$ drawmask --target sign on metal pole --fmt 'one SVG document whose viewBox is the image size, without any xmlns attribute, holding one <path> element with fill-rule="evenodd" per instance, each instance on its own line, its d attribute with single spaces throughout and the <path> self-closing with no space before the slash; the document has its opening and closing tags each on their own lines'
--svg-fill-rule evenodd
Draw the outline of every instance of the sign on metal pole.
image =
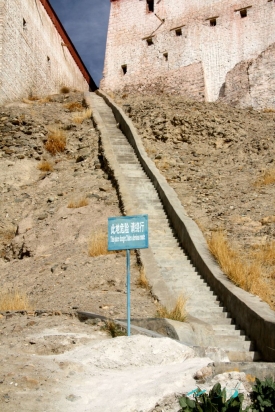
<svg viewBox="0 0 275 412">
<path fill-rule="evenodd" d="M 148 248 L 149 244 L 148 237 L 148 215 L 133 215 L 135 216 L 115 217 L 108 218 L 108 251 L 122 250 L 126 250 L 127 286 L 127 335 L 130 336 L 130 249 L 137 249 Z"/>
</svg>

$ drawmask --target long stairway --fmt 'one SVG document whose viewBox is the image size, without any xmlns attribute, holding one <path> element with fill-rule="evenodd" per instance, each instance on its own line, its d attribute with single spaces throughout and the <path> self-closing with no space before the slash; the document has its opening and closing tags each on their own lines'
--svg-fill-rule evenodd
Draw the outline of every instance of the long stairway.
<svg viewBox="0 0 275 412">
<path fill-rule="evenodd" d="M 118 127 L 112 111 L 102 98 L 92 92 L 89 97 L 93 107 L 99 114 L 108 133 L 114 154 L 124 177 L 132 202 L 134 214 L 149 214 L 149 243 L 162 276 L 167 286 L 175 296 L 184 295 L 187 299 L 187 311 L 189 315 L 211 326 L 211 333 L 208 346 L 222 348 L 230 354 L 235 361 L 249 361 L 258 360 L 258 353 L 254 352 L 253 343 L 247 339 L 243 331 L 239 330 L 233 323 L 229 313 L 220 304 L 218 297 L 214 295 L 207 284 L 198 273 L 181 247 L 174 235 L 158 195 L 152 183 L 143 170 L 132 147 L 125 136 Z"/>
</svg>

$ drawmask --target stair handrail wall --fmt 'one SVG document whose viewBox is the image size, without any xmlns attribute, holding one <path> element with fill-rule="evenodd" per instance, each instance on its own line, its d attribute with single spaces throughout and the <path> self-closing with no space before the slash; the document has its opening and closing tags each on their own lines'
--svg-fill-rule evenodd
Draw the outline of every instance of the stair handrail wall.
<svg viewBox="0 0 275 412">
<path fill-rule="evenodd" d="M 137 156 L 145 172 L 154 185 L 163 204 L 165 211 L 182 246 L 189 256 L 192 262 L 222 303 L 228 310 L 238 326 L 245 331 L 247 336 L 256 343 L 258 351 L 261 353 L 263 360 L 273 362 L 275 361 L 275 311 L 271 310 L 268 304 L 264 302 L 257 296 L 252 295 L 233 284 L 222 271 L 210 253 L 202 233 L 196 223 L 188 216 L 175 191 L 170 186 L 156 167 L 152 160 L 148 157 L 141 140 L 131 120 L 117 104 L 106 94 L 99 89 L 96 93 L 104 99 L 106 103 L 112 110 L 116 120 L 120 128 L 134 149 Z"/>
</svg>

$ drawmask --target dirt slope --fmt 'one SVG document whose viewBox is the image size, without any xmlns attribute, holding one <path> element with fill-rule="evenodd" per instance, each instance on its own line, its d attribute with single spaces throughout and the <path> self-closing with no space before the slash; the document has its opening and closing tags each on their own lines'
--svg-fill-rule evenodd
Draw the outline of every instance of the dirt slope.
<svg viewBox="0 0 275 412">
<path fill-rule="evenodd" d="M 275 112 L 266 112 L 249 109 L 240 109 L 213 103 L 202 103 L 187 101 L 175 96 L 125 96 L 116 99 L 135 124 L 149 155 L 177 193 L 188 214 L 198 223 L 207 238 L 213 231 L 224 229 L 232 246 L 242 254 L 247 254 L 249 259 L 254 246 L 273 245 L 273 259 L 266 267 L 265 280 L 274 292 L 275 283 L 275 245 L 274 241 L 275 229 L 275 184 L 255 186 L 255 182 L 262 177 L 265 171 L 271 170 L 275 179 Z M 273 306 L 275 302 L 275 294 L 273 294 Z"/>
</svg>

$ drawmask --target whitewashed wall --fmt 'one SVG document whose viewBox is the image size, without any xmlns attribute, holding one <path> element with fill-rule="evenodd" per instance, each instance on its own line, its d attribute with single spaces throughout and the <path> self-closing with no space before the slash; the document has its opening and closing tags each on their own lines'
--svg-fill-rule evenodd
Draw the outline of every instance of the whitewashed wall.
<svg viewBox="0 0 275 412">
<path fill-rule="evenodd" d="M 27 97 L 32 94 L 40 96 L 58 92 L 61 86 L 63 85 L 83 91 L 88 89 L 88 85 L 82 74 L 70 53 L 66 47 L 62 46 L 62 39 L 53 25 L 52 21 L 39 0 L 0 0 L 0 63 L 1 67 L 0 80 L 0 103 L 15 100 L 22 97 Z M 26 26 L 23 28 L 23 18 L 26 22 Z"/>
<path fill-rule="evenodd" d="M 203 97 L 209 101 L 217 100 L 221 91 L 227 75 L 239 62 L 256 58 L 271 45 L 275 42 L 275 5 L 274 1 L 260 0 L 155 0 L 155 13 L 166 22 L 158 28 L 161 22 L 153 13 L 149 13 L 146 9 L 146 0 L 116 0 L 111 3 L 111 9 L 104 72 L 104 77 L 101 83 L 101 87 L 106 90 L 113 90 L 132 89 L 141 91 L 154 86 L 159 90 L 161 81 L 163 91 L 184 93 L 192 87 L 191 96 L 195 95 L 199 98 Z M 247 9 L 247 17 L 241 19 L 240 12 L 235 10 L 249 6 L 253 6 Z M 149 46 L 143 38 L 151 35 L 154 31 L 153 45 Z M 217 16 L 217 26 L 211 27 L 208 19 Z M 173 28 L 182 25 L 182 36 L 177 36 Z M 275 63 L 269 63 L 266 69 L 275 72 Z M 121 66 L 127 63 L 127 75 L 123 74 Z M 164 58 L 164 53 L 168 53 L 168 61 Z M 202 68 L 201 72 L 197 70 L 199 64 Z"/>
</svg>

